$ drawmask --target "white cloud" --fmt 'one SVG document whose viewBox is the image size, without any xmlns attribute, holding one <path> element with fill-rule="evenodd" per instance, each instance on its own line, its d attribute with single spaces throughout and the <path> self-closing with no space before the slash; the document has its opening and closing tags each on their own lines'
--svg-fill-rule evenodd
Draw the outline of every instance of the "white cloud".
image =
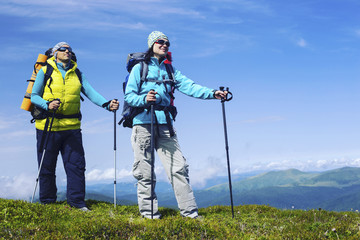
<svg viewBox="0 0 360 240">
<path fill-rule="evenodd" d="M 35 133 L 34 129 L 31 129 L 27 130 L 23 130 L 10 132 L 8 133 L 0 134 L 0 138 L 17 138 L 27 136 L 31 136 L 35 135 Z"/>
<path fill-rule="evenodd" d="M 37 18 L 41 21 L 34 21 L 36 24 L 24 26 L 28 31 L 41 31 L 62 27 L 51 21 L 60 18 L 65 19 L 66 24 L 63 24 L 66 29 L 94 29 L 98 30 L 119 29 L 147 29 L 146 24 L 138 21 L 134 23 L 134 16 L 140 16 L 143 18 L 164 18 L 179 15 L 192 18 L 204 18 L 200 12 L 190 9 L 179 7 L 174 7 L 163 0 L 147 1 L 143 0 L 123 1 L 104 0 L 72 1 L 62 1 L 56 0 L 52 1 L 40 2 L 26 0 L 22 1 L 16 0 L 10 0 L 2 3 L 0 7 L 0 14 L 23 17 Z M 40 20 L 50 20 L 45 23 Z M 164 4 L 159 8 L 157 4 Z M 52 14 L 45 14 L 50 12 Z"/>
<path fill-rule="evenodd" d="M 114 169 L 115 168 L 110 168 L 103 170 L 95 169 L 86 174 L 86 181 L 97 181 L 114 179 L 115 174 Z M 131 170 L 122 169 L 116 171 L 116 178 L 119 179 L 128 180 L 131 176 L 132 178 L 132 174 Z"/>
<path fill-rule="evenodd" d="M 21 114 L 23 115 L 13 115 L 6 117 L 0 116 L 0 142 L 3 141 L 14 140 L 29 136 L 34 136 L 35 132 L 34 130 L 34 126 L 31 126 L 29 122 L 31 118 L 30 113 L 27 117 L 29 124 L 27 125 L 23 125 L 25 115 Z"/>
<path fill-rule="evenodd" d="M 235 2 L 237 2 L 242 6 L 248 11 L 252 11 L 255 12 L 271 14 L 272 12 L 268 5 L 261 4 L 254 2 L 256 1 L 242 0 L 238 0 Z"/>
<path fill-rule="evenodd" d="M 345 167 L 360 167 L 360 158 L 336 158 L 332 159 L 324 159 L 314 160 L 300 161 L 292 160 L 276 161 L 264 163 L 258 163 L 244 167 L 234 169 L 233 173 L 238 174 L 247 172 L 260 171 L 264 172 L 278 170 L 283 170 L 290 169 L 294 168 L 303 171 L 325 171 Z"/>
<path fill-rule="evenodd" d="M 255 1 L 245 0 L 213 0 L 213 2 L 217 2 L 218 3 L 218 7 L 227 8 L 231 8 L 235 7 L 232 5 L 236 5 L 236 7 L 244 11 L 249 12 L 253 12 L 265 14 L 272 14 L 273 12 L 271 8 L 268 5 L 259 3 Z"/>
<path fill-rule="evenodd" d="M 203 167 L 203 163 L 197 167 L 195 163 L 190 166 L 190 172 L 189 174 L 191 185 L 197 187 L 202 187 L 206 185 L 207 181 L 215 178 L 219 176 L 223 176 L 227 172 L 226 163 L 224 166 L 223 161 L 221 161 L 217 158 L 209 158 L 208 160 L 207 167 Z M 86 174 L 86 181 L 97 181 L 110 180 L 114 179 L 114 168 L 109 168 L 104 170 L 96 169 L 92 170 Z M 134 181 L 135 179 L 132 174 L 132 169 L 121 169 L 116 172 L 118 182 L 119 181 Z M 157 181 L 163 181 L 167 182 L 169 181 L 162 164 L 159 163 L 158 166 L 155 166 L 155 172 Z"/>
<path fill-rule="evenodd" d="M 193 54 L 193 57 L 202 58 L 203 58 L 219 54 L 219 53 L 223 52 L 224 48 L 222 47 L 207 47 L 209 48 L 204 48 L 202 49 L 198 52 Z"/>
<path fill-rule="evenodd" d="M 276 161 L 265 163 L 258 163 L 244 167 L 240 167 L 232 169 L 232 174 L 237 174 L 253 172 L 264 172 L 281 170 L 285 170 L 293 168 L 306 172 L 323 171 L 345 167 L 360 167 L 360 158 L 335 158 L 327 160 L 323 159 L 303 161 L 288 160 L 282 161 Z M 4 176 L 0 176 L 0 198 L 30 200 L 35 186 L 35 177 L 27 174 L 22 174 L 12 177 Z M 227 173 L 227 168 L 226 164 L 220 164 L 225 162 L 216 158 L 212 158 L 208 160 L 207 167 L 194 166 L 190 166 L 190 179 L 191 185 L 199 188 L 206 185 L 207 181 L 214 179 Z M 89 182 L 108 180 L 114 180 L 114 168 L 109 168 L 104 170 L 95 169 L 86 174 L 86 181 Z M 131 170 L 122 169 L 116 171 L 117 180 L 124 182 L 134 181 Z M 158 181 L 167 181 L 166 175 L 162 166 L 158 166 L 155 170 Z M 64 178 L 58 175 L 58 178 L 65 179 L 65 176 Z M 66 181 L 60 180 L 64 183 Z"/>
<path fill-rule="evenodd" d="M 211 179 L 213 179 L 219 176 L 219 173 L 225 172 L 223 171 L 219 171 L 219 168 L 214 166 L 210 166 L 212 167 L 201 168 L 203 169 L 196 169 L 198 170 L 194 171 L 194 174 L 190 174 L 190 178 L 191 184 L 192 185 L 196 187 L 200 188 L 206 185 L 207 181 L 208 181 Z"/>
<path fill-rule="evenodd" d="M 16 199 L 29 200 L 32 195 L 34 189 L 35 183 L 35 177 L 23 174 L 18 175 L 20 176 L 10 177 L 4 176 L 0 176 L 0 196 L 1 198 Z"/>
<path fill-rule="evenodd" d="M 68 29 L 74 29 L 79 30 L 77 29 L 88 30 L 95 30 L 99 31 L 104 30 L 124 29 L 131 30 L 142 30 L 147 29 L 147 26 L 143 23 L 139 22 L 133 23 L 135 22 L 124 22 L 124 21 L 120 19 L 119 20 L 115 20 L 112 22 L 108 21 L 104 21 L 100 16 L 99 19 L 90 17 L 89 18 L 85 18 L 85 20 L 83 21 L 79 21 L 71 23 L 67 23 L 65 28 Z M 43 31 L 44 29 L 48 29 L 59 28 L 58 24 L 57 24 L 53 22 L 42 22 L 32 26 L 26 28 L 27 31 Z"/>
<path fill-rule="evenodd" d="M 297 40 L 297 45 L 301 47 L 306 47 L 308 45 L 306 41 L 302 38 L 301 38 Z"/>
<path fill-rule="evenodd" d="M 92 121 L 87 121 L 86 119 L 82 120 L 82 128 L 84 133 L 90 134 L 94 134 L 108 132 L 113 131 L 113 128 L 108 125 L 113 123 L 111 119 L 107 117 L 103 117 L 105 118 L 99 118 Z M 112 126 L 114 125 L 109 125 Z"/>
<path fill-rule="evenodd" d="M 5 129 L 7 129 L 11 127 L 15 124 L 15 122 L 10 120 L 10 119 L 5 118 L 1 116 L 0 117 L 0 130 Z"/>
<path fill-rule="evenodd" d="M 204 32 L 202 35 L 201 40 L 204 41 L 206 47 L 202 47 L 196 52 L 190 55 L 193 57 L 199 58 L 210 57 L 228 51 L 228 46 L 232 46 L 232 48 L 241 49 L 246 49 L 251 47 L 254 45 L 254 41 L 252 37 L 248 35 L 240 34 L 236 32 L 213 32 Z M 224 23 L 225 19 L 221 19 L 222 24 L 235 24 L 233 23 Z M 186 40 L 185 44 L 192 44 L 191 40 Z M 203 31 L 200 29 L 192 29 L 198 32 Z M 233 45 L 235 41 L 237 44 Z M 221 43 L 219 46 L 219 41 Z"/>
<path fill-rule="evenodd" d="M 197 187 L 202 187 L 206 185 L 207 181 L 214 179 L 219 176 L 222 176 L 227 173 L 227 169 L 226 160 L 220 159 L 215 157 L 211 157 L 207 160 L 205 168 L 203 163 L 199 163 L 197 166 L 195 162 L 190 167 L 190 174 L 189 172 L 191 185 Z"/>
</svg>

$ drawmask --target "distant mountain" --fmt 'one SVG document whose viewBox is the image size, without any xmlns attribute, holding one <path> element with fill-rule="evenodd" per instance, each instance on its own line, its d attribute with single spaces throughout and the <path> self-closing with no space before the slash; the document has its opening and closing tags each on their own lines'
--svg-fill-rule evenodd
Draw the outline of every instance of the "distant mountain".
<svg viewBox="0 0 360 240">
<path fill-rule="evenodd" d="M 321 208 L 326 210 L 343 211 L 360 210 L 360 168 L 345 167 L 324 172 L 303 172 L 295 169 L 291 169 L 282 171 L 273 171 L 245 178 L 245 176 L 235 176 L 232 183 L 233 189 L 233 199 L 235 205 L 254 204 L 267 205 L 283 209 L 316 209 Z M 218 179 L 213 179 L 212 183 L 222 183 L 202 189 L 194 190 L 195 196 L 199 207 L 206 207 L 216 205 L 230 205 L 229 187 L 226 176 Z M 136 190 L 135 182 L 130 183 L 117 183 L 117 201 L 119 204 L 132 205 L 137 203 Z M 87 199 L 92 199 L 113 202 L 113 184 L 100 184 L 87 186 Z M 176 207 L 177 205 L 173 191 L 169 183 L 161 182 L 157 182 L 156 191 L 158 197 L 159 205 L 166 207 Z"/>
<path fill-rule="evenodd" d="M 294 169 L 282 171 L 274 171 L 255 176 L 244 180 L 233 183 L 233 197 L 235 205 L 244 204 L 263 204 L 273 206 L 279 208 L 294 209 L 306 209 L 321 208 L 329 210 L 344 211 L 349 211 L 352 209 L 360 209 L 360 168 L 354 168 L 346 167 L 344 168 L 318 173 L 307 173 Z M 230 201 L 228 184 L 222 184 L 197 192 L 197 198 L 202 207 L 213 205 L 229 205 Z"/>
<path fill-rule="evenodd" d="M 96 200 L 113 202 L 114 188 L 114 184 L 95 184 L 91 185 L 86 185 L 86 199 L 94 199 Z M 129 201 L 130 205 L 137 204 L 137 195 L 136 182 L 135 181 L 131 182 L 119 182 L 116 184 L 117 196 L 117 202 L 123 204 L 127 201 Z M 170 182 L 156 182 L 156 193 L 158 197 L 158 201 L 160 206 L 172 207 L 176 208 L 177 204 Z M 228 176 L 221 176 L 207 181 L 205 185 L 201 187 L 196 187 L 192 189 L 196 190 L 202 190 L 212 186 L 224 183 L 228 181 Z M 238 174 L 233 176 L 233 180 L 240 180 L 248 178 L 249 176 L 253 176 L 257 173 L 246 173 L 244 174 Z M 58 196 L 58 200 L 64 200 L 66 195 L 64 192 L 66 188 L 62 187 Z"/>
</svg>

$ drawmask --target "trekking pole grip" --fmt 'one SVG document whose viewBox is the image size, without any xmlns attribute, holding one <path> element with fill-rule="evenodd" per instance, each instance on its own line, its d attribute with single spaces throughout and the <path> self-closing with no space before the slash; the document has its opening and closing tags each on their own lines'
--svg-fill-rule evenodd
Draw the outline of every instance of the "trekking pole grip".
<svg viewBox="0 0 360 240">
<path fill-rule="evenodd" d="M 148 104 L 152 105 L 155 105 L 156 101 L 152 101 Z M 156 90 L 152 89 L 149 91 L 153 91 L 156 92 L 154 91 Z"/>
<path fill-rule="evenodd" d="M 116 109 L 112 111 L 114 112 L 115 114 L 117 110 Z M 115 99 L 112 100 L 118 101 L 119 100 L 115 98 Z M 109 109 L 110 107 L 110 102 L 109 104 Z"/>
<path fill-rule="evenodd" d="M 54 99 L 48 102 L 48 108 L 49 106 L 49 104 L 55 101 L 58 101 L 60 105 L 62 103 L 60 99 L 59 98 L 55 98 L 57 99 Z M 55 109 L 52 109 L 52 112 L 55 113 L 58 109 L 59 108 Z M 49 111 L 50 109 L 47 110 Z M 60 106 L 59 107 L 60 109 Z"/>
<path fill-rule="evenodd" d="M 233 94 L 229 91 L 229 87 L 226 87 L 226 88 L 222 86 L 219 87 L 220 91 L 227 91 L 229 96 L 230 93 L 230 95 L 229 99 L 226 95 L 226 98 L 222 98 L 221 101 L 222 102 L 228 101 L 232 100 L 233 96 Z"/>
<path fill-rule="evenodd" d="M 113 109 L 114 117 L 114 151 L 116 151 L 116 110 L 117 112 L 116 108 L 114 111 Z M 117 101 L 119 99 L 113 99 Z M 110 102 L 109 104 L 109 109 L 110 107 Z"/>
</svg>

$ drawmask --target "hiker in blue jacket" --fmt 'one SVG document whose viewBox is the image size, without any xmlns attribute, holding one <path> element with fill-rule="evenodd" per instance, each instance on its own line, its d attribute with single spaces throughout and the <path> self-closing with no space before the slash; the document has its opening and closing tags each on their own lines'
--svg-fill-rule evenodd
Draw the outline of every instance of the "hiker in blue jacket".
<svg viewBox="0 0 360 240">
<path fill-rule="evenodd" d="M 155 117 L 156 121 L 155 134 L 155 148 L 163 165 L 174 190 L 180 212 L 183 217 L 198 218 L 198 209 L 192 189 L 189 183 L 188 165 L 180 149 L 176 133 L 172 127 L 172 121 L 177 113 L 171 110 L 172 94 L 171 87 L 189 96 L 202 99 L 217 99 L 226 98 L 227 92 L 212 89 L 198 85 L 175 69 L 173 70 L 174 84 L 169 84 L 170 81 L 167 81 L 170 77 L 166 69 L 165 62 L 170 57 L 168 53 L 170 43 L 167 36 L 163 33 L 158 31 L 154 31 L 148 37 L 148 51 L 146 52 L 145 61 L 148 65 L 147 81 L 140 83 L 140 75 L 141 64 L 135 65 L 130 73 L 125 92 L 125 100 L 131 107 L 143 108 L 143 111 L 134 117 L 133 122 L 133 127 L 131 139 L 134 154 L 133 175 L 138 181 L 137 191 L 139 210 L 142 216 L 146 218 L 151 218 L 151 150 L 150 146 L 151 134 L 151 116 L 149 108 L 151 103 L 155 103 Z M 157 220 L 160 216 L 156 194 L 154 194 L 153 205 L 153 218 Z M 154 176 L 154 186 L 156 181 Z"/>
<path fill-rule="evenodd" d="M 47 60 L 47 65 L 41 68 L 37 75 L 32 91 L 31 98 L 31 102 L 37 106 L 46 110 L 55 111 L 56 115 L 53 122 L 47 147 L 40 173 L 40 202 L 44 204 L 52 203 L 56 202 L 57 192 L 55 171 L 59 152 L 61 153 L 67 177 L 67 202 L 72 206 L 80 209 L 84 211 L 88 211 L 85 202 L 85 156 L 82 142 L 80 104 L 80 92 L 84 93 L 93 103 L 110 111 L 118 109 L 119 105 L 117 100 L 108 101 L 93 88 L 82 73 L 77 74 L 77 63 L 72 60 L 72 50 L 69 44 L 65 42 L 60 42 L 52 48 L 52 57 Z M 35 124 L 37 137 L 37 143 L 38 165 L 40 166 L 42 155 L 43 140 L 46 133 L 45 129 L 47 119 L 37 119 Z M 53 69 L 51 76 L 45 84 L 45 74 L 47 69 L 52 67 Z"/>
</svg>

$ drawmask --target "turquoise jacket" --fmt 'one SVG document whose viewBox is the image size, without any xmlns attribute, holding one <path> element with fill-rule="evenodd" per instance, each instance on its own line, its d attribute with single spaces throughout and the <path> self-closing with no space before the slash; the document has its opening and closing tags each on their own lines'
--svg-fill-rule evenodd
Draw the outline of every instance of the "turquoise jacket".
<svg viewBox="0 0 360 240">
<path fill-rule="evenodd" d="M 171 92 L 171 88 L 170 84 L 164 84 L 160 82 L 155 82 L 147 81 L 142 84 L 140 89 L 140 72 L 141 64 L 138 64 L 133 67 L 129 77 L 125 92 L 125 100 L 131 107 L 144 107 L 145 111 L 137 115 L 133 120 L 133 125 L 144 124 L 151 124 L 151 117 L 146 108 L 150 106 L 146 101 L 146 96 L 151 89 L 155 90 L 158 94 L 156 96 L 156 105 L 165 107 L 170 105 L 171 99 L 169 92 Z M 181 74 L 181 72 L 174 68 L 175 86 L 174 84 L 176 90 L 189 96 L 201 99 L 215 99 L 214 94 L 215 90 L 196 84 L 192 80 Z M 164 62 L 159 63 L 156 58 L 152 57 L 151 61 L 148 65 L 149 67 L 147 79 L 159 80 L 160 81 L 169 79 Z M 156 117 L 159 124 L 166 124 L 166 118 L 163 111 L 155 111 Z"/>
</svg>

